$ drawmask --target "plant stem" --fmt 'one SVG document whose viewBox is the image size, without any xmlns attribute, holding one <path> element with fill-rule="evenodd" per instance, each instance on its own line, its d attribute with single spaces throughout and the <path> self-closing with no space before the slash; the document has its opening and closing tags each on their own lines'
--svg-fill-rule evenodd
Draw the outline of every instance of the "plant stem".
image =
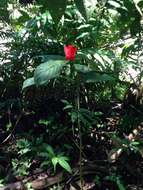
<svg viewBox="0 0 143 190">
<path fill-rule="evenodd" d="M 81 190 L 83 190 L 83 182 L 82 167 L 82 137 L 81 126 L 79 114 L 80 108 L 80 84 L 78 79 L 77 86 L 77 92 L 76 103 L 78 116 L 77 118 L 77 122 L 79 133 L 79 170 L 80 176 Z"/>
<path fill-rule="evenodd" d="M 80 110 L 80 80 L 77 74 L 77 78 L 76 76 L 74 82 L 76 79 L 76 86 L 75 84 L 76 90 L 75 105 L 77 112 L 78 116 L 77 114 L 77 125 L 79 133 L 79 170 L 80 176 L 81 190 L 83 190 L 83 182 L 82 167 L 82 138 L 81 125 L 79 112 Z M 71 78 L 74 79 L 74 74 L 75 74 L 74 70 L 74 66 L 72 62 L 70 62 L 70 68 L 71 74 Z"/>
</svg>

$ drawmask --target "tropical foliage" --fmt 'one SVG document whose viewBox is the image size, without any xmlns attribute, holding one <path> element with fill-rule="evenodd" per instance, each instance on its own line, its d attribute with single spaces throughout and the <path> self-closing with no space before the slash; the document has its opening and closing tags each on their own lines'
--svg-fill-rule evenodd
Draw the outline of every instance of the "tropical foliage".
<svg viewBox="0 0 143 190">
<path fill-rule="evenodd" d="M 0 146 L 1 153 L 0 158 L 0 179 L 1 185 L 7 188 L 7 184 L 13 183 L 16 190 L 16 182 L 20 181 L 22 190 L 24 185 L 29 189 L 42 189 L 46 188 L 53 189 L 101 189 L 117 189 L 121 190 L 138 188 L 143 186 L 142 166 L 143 148 L 142 130 L 143 98 L 142 35 L 142 14 L 143 4 L 142 0 L 36 0 L 3 0 L 0 6 L 0 36 L 1 40 L 0 61 Z M 38 181 L 41 174 L 41 182 Z M 43 182 L 46 178 L 47 183 Z"/>
</svg>

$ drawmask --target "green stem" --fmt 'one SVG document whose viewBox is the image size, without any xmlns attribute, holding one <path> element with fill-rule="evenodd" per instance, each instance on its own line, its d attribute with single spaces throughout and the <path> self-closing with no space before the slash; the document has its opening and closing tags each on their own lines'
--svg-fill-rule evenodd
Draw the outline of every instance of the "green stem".
<svg viewBox="0 0 143 190">
<path fill-rule="evenodd" d="M 73 81 L 74 79 L 74 66 L 72 61 L 70 61 L 70 77 Z"/>
<path fill-rule="evenodd" d="M 81 186 L 81 190 L 83 190 L 83 182 L 82 167 L 82 136 L 81 125 L 79 112 L 80 110 L 80 79 L 79 79 L 77 74 L 76 78 L 74 75 L 75 73 L 73 62 L 70 62 L 71 80 L 72 79 L 74 80 L 72 81 L 76 81 L 75 88 L 76 86 L 76 91 L 75 104 L 78 116 L 77 114 L 77 125 L 79 133 L 79 168 L 80 178 Z M 75 78 L 75 80 L 74 79 Z"/>
<path fill-rule="evenodd" d="M 81 190 L 83 190 L 83 182 L 82 167 L 82 139 L 81 124 L 79 115 L 80 107 L 80 84 L 78 79 L 77 84 L 77 94 L 76 101 L 77 111 L 78 115 L 77 122 L 79 133 L 79 168 L 80 176 Z"/>
</svg>

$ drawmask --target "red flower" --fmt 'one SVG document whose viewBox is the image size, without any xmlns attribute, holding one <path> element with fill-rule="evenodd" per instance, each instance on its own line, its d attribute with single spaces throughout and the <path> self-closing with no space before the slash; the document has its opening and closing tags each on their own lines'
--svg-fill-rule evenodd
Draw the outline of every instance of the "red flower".
<svg viewBox="0 0 143 190">
<path fill-rule="evenodd" d="M 64 49 L 66 60 L 73 61 L 75 59 L 75 55 L 77 50 L 77 48 L 72 45 L 66 45 L 65 44 Z"/>
</svg>

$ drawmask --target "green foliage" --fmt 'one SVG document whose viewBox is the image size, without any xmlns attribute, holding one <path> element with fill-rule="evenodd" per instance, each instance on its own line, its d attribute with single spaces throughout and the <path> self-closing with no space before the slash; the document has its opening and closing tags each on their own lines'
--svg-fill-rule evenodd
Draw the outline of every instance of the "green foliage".
<svg viewBox="0 0 143 190">
<path fill-rule="evenodd" d="M 125 190 L 126 189 L 124 185 L 123 184 L 123 183 L 120 178 L 120 177 L 115 174 L 110 175 L 112 176 L 107 176 L 106 179 L 116 183 L 117 185 L 119 190 Z"/>
<path fill-rule="evenodd" d="M 32 77 L 28 79 L 27 79 L 24 81 L 22 89 L 24 89 L 30 86 L 35 85 L 34 78 Z"/>
<path fill-rule="evenodd" d="M 49 165 L 51 162 L 54 168 L 54 173 L 56 170 L 57 164 L 58 164 L 68 172 L 71 173 L 72 171 L 70 165 L 68 163 L 68 159 L 69 161 L 68 157 L 63 156 L 63 154 L 59 153 L 61 154 L 55 154 L 55 153 L 52 147 L 51 146 L 47 146 L 46 148 L 47 149 L 43 151 L 45 152 L 41 152 L 40 155 L 41 156 L 45 158 L 46 160 L 42 162 L 41 167 L 45 166 L 49 166 Z"/>
<path fill-rule="evenodd" d="M 76 106 L 75 108 L 72 104 L 65 100 L 62 100 L 62 101 L 65 105 L 63 109 L 66 110 L 67 113 L 69 117 L 69 123 L 70 121 L 74 124 L 77 123 L 78 119 L 79 118 L 82 124 L 82 129 L 84 132 L 88 132 L 89 129 L 96 124 L 97 124 L 100 119 L 98 118 L 103 114 L 99 112 L 94 112 L 87 110 L 89 109 L 81 108 L 77 111 Z"/>
<path fill-rule="evenodd" d="M 96 8 L 97 2 L 96 0 L 80 0 L 82 1 L 75 0 L 75 3 L 79 11 L 86 20 L 87 20 L 91 17 L 93 12 L 94 12 L 95 8 Z"/>
<path fill-rule="evenodd" d="M 85 74 L 82 76 L 82 80 L 88 83 L 91 82 L 110 82 L 108 81 L 114 82 L 115 80 L 113 77 L 107 74 L 100 74 L 96 72 L 92 71 L 94 72 L 90 71 L 92 72 L 89 72 Z"/>
<path fill-rule="evenodd" d="M 27 6 L 20 5 L 17 1 L 5 0 L 0 5 L 0 19 L 2 23 L 0 34 L 1 40 L 7 40 L 2 45 L 0 53 L 0 123 L 2 140 L 6 138 L 8 132 L 8 142 L 13 140 L 12 149 L 13 153 L 11 163 L 13 173 L 17 176 L 27 176 L 36 159 L 36 167 L 47 168 L 53 169 L 55 174 L 59 169 L 63 169 L 71 175 L 72 171 L 69 160 L 76 162 L 82 154 L 84 160 L 100 158 L 103 143 L 104 147 L 103 159 L 107 159 L 107 153 L 110 149 L 116 151 L 121 150 L 121 153 L 133 153 L 142 155 L 142 144 L 141 140 L 130 141 L 124 137 L 142 121 L 142 113 L 139 106 L 133 105 L 135 109 L 129 112 L 118 105 L 122 103 L 127 90 L 133 82 L 137 88 L 132 90 L 134 96 L 137 92 L 141 92 L 136 99 L 141 102 L 142 96 L 142 78 L 143 74 L 142 67 L 142 10 L 143 6 L 142 1 L 124 0 L 110 0 L 106 1 L 86 0 L 76 0 L 72 1 L 66 0 L 39 0 Z M 77 47 L 77 51 L 75 60 L 71 62 L 65 61 L 63 47 L 67 44 L 71 44 Z M 122 176 L 124 172 L 116 171 L 112 176 L 109 170 L 109 175 L 105 180 L 114 182 L 120 190 L 125 190 Z M 98 187 L 102 186 L 102 179 L 97 176 L 95 180 Z M 82 137 L 83 139 L 83 147 L 78 145 Z M 116 135 L 109 137 L 113 129 Z M 117 124 L 114 124 L 114 117 L 117 118 Z M 110 119 L 112 121 L 110 125 L 106 122 Z M 6 30 L 1 29 L 6 25 Z M 115 146 L 110 142 L 115 142 Z M 131 103 L 135 102 L 131 99 Z"/>
<path fill-rule="evenodd" d="M 18 140 L 16 146 L 17 150 L 18 148 L 18 152 L 22 157 L 22 155 L 26 154 L 31 151 L 30 144 L 30 142 L 29 141 L 25 139 L 20 139 L 22 140 Z"/>
<path fill-rule="evenodd" d="M 42 158 L 40 166 L 41 166 L 41 168 L 49 167 L 53 166 L 54 170 L 54 172 L 56 172 L 57 164 L 61 166 L 64 170 L 70 173 L 72 172 L 71 168 L 68 162 L 69 160 L 69 158 L 65 156 L 64 155 L 62 152 L 56 154 L 53 148 L 49 145 L 45 143 L 44 142 L 42 136 L 41 137 L 36 139 L 36 142 L 34 139 L 31 141 L 25 139 L 21 139 L 16 142 L 16 145 L 15 150 L 17 153 L 18 157 L 13 159 L 12 160 L 12 165 L 14 174 L 20 176 L 25 176 L 29 174 L 29 170 L 32 164 L 32 160 L 39 156 Z"/>
<path fill-rule="evenodd" d="M 113 142 L 115 145 L 114 150 L 118 151 L 119 149 L 122 152 L 126 152 L 129 156 L 132 153 L 136 153 L 134 154 L 139 153 L 142 157 L 142 151 L 143 145 L 142 141 L 133 139 L 132 140 L 125 138 L 127 139 L 123 139 L 117 136 L 118 135 L 115 135 L 111 136 L 111 138 Z"/>
<path fill-rule="evenodd" d="M 45 1 L 47 0 L 43 0 L 38 2 L 41 4 L 41 2 L 43 6 L 42 9 L 43 7 L 46 11 L 47 7 L 53 19 L 56 24 L 59 22 L 65 11 L 67 3 L 67 0 L 62 0 L 56 1 L 58 0 L 53 0 Z"/>
<path fill-rule="evenodd" d="M 4 22 L 9 22 L 9 13 L 7 9 L 9 0 L 3 0 L 0 5 L 0 20 Z"/>
<path fill-rule="evenodd" d="M 53 19 L 56 24 L 60 21 L 61 17 L 63 16 L 65 11 L 68 4 L 68 1 L 66 0 L 59 0 L 61 1 L 53 0 L 55 1 L 48 0 L 50 1 L 42 0 L 38 0 L 38 2 L 41 6 L 42 4 L 42 9 L 46 10 L 47 9 L 48 9 Z M 82 0 L 78 1 L 76 0 L 74 1 L 78 9 L 82 15 L 85 19 L 89 19 L 91 16 L 96 7 L 97 1 L 89 0 Z"/>
<path fill-rule="evenodd" d="M 35 81 L 36 85 L 41 85 L 46 84 L 50 81 L 49 80 L 54 78 L 58 76 L 62 68 L 65 65 L 65 61 L 63 60 L 49 60 L 49 61 L 38 66 L 35 71 L 34 76 Z"/>
<path fill-rule="evenodd" d="M 29 171 L 28 173 L 28 169 L 29 169 L 31 164 L 30 160 L 29 160 L 26 158 L 22 159 L 20 161 L 17 159 L 13 159 L 12 161 L 12 165 L 14 173 L 14 174 L 20 176 L 24 176 L 28 175 Z"/>
</svg>

